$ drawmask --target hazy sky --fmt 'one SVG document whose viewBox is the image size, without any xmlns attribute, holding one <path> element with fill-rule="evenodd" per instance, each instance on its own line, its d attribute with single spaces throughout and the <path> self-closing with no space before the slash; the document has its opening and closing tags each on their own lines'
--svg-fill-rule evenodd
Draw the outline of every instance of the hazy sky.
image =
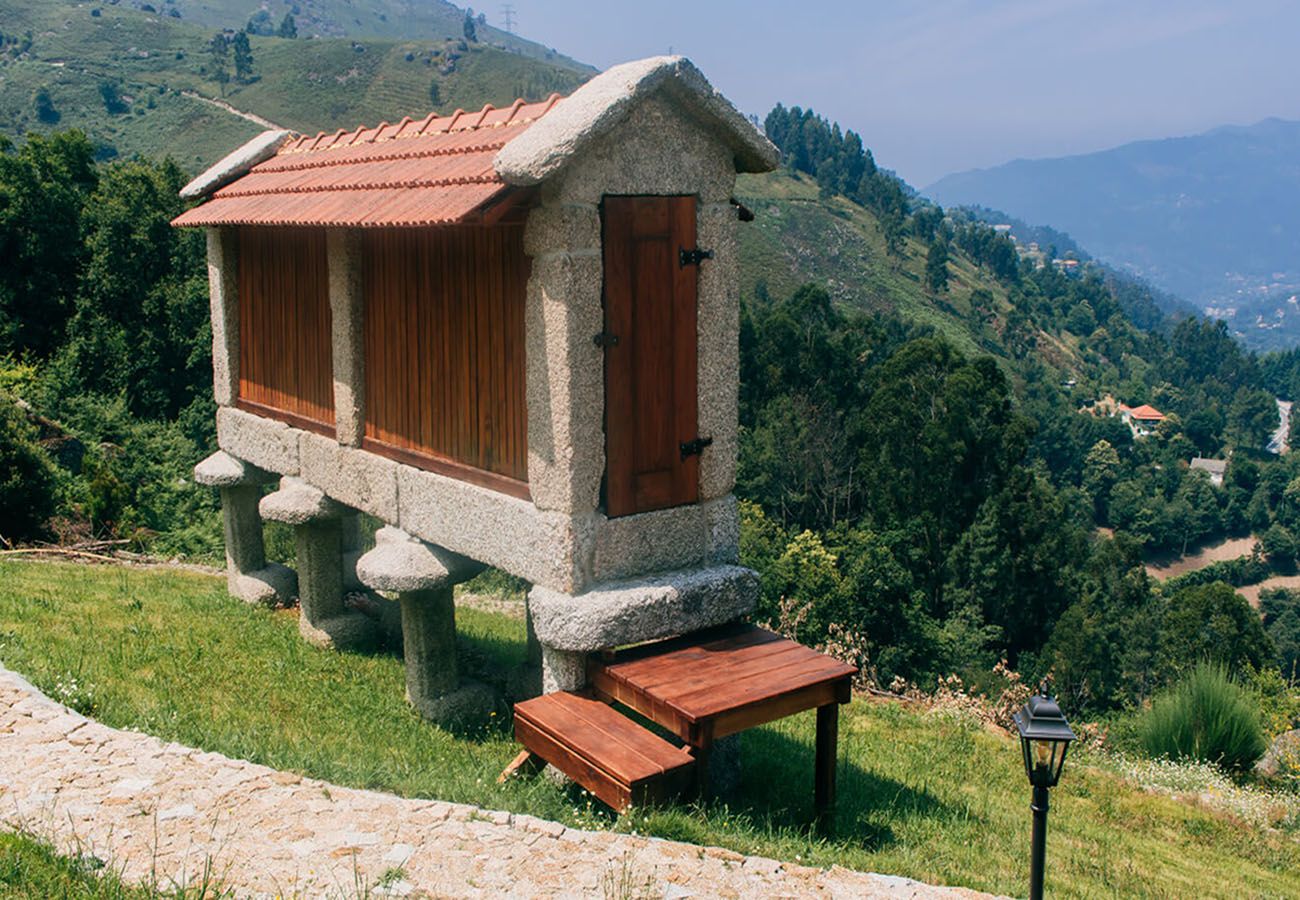
<svg viewBox="0 0 1300 900">
<path fill-rule="evenodd" d="M 669 50 L 689 56 L 719 88 L 747 113 L 765 114 L 775 102 L 809 107 L 860 132 L 878 160 L 920 188 L 953 171 L 997 164 L 1018 157 L 1051 156 L 1095 150 L 1136 139 L 1193 133 L 1224 124 L 1247 124 L 1269 116 L 1300 119 L 1300 8 L 1295 0 L 1030 0 L 936 0 L 840 2 L 705 0 L 514 0 L 518 33 L 600 67 Z M 476 6 L 499 26 L 499 6 Z"/>
</svg>

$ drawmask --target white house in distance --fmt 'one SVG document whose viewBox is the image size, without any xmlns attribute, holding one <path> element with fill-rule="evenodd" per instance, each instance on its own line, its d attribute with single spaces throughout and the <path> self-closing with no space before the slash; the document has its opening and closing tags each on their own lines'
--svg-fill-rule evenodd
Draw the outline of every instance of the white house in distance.
<svg viewBox="0 0 1300 900">
<path fill-rule="evenodd" d="M 1226 472 L 1227 461 L 1223 460 L 1199 457 L 1193 457 L 1188 465 L 1191 470 L 1198 470 L 1206 472 L 1212 485 L 1219 487 L 1223 485 Z"/>
<path fill-rule="evenodd" d="M 1135 407 L 1130 407 L 1121 403 L 1119 407 L 1119 414 L 1122 419 L 1129 427 L 1135 437 L 1143 437 L 1153 435 L 1160 424 L 1167 417 L 1152 406 L 1145 404 Z"/>
</svg>

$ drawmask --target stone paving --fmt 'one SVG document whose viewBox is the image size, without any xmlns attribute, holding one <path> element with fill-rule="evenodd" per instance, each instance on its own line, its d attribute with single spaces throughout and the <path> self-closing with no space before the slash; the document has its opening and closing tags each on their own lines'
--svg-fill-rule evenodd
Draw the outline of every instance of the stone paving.
<svg viewBox="0 0 1300 900">
<path fill-rule="evenodd" d="M 318 897 L 399 896 L 516 898 L 608 896 L 646 898 L 741 897 L 928 898 L 982 896 L 975 893 L 835 867 L 825 871 L 713 848 L 629 835 L 581 831 L 529 816 L 341 787 L 109 727 L 87 719 L 44 696 L 22 678 L 0 666 L 0 824 L 11 830 L 26 830 L 53 842 L 62 852 L 94 855 L 133 881 L 194 886 L 208 867 L 238 897 Z"/>
</svg>

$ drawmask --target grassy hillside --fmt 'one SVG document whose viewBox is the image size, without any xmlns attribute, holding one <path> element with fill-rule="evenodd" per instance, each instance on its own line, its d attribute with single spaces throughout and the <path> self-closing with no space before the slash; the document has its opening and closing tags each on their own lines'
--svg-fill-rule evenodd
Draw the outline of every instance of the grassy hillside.
<svg viewBox="0 0 1300 900">
<path fill-rule="evenodd" d="M 300 37 L 401 39 L 436 40 L 462 37 L 465 9 L 441 0 L 278 0 L 148 0 L 151 4 L 170 17 L 173 10 L 186 22 L 208 28 L 241 27 L 261 10 L 266 10 L 265 22 L 277 27 L 286 13 L 292 13 Z M 476 23 L 477 40 L 529 57 L 590 74 L 593 69 L 551 49 L 493 26 L 501 24 L 497 5 L 479 6 L 490 24 Z M 130 0 L 129 6 L 138 8 L 144 5 L 144 0 Z"/>
<path fill-rule="evenodd" d="M 58 699 L 109 724 L 344 784 L 530 813 L 581 827 L 616 828 L 818 866 L 840 865 L 1022 896 L 1028 868 L 1029 794 L 1015 740 L 950 707 L 856 699 L 842 711 L 836 835 L 822 840 L 807 833 L 814 724 L 811 712 L 743 733 L 742 785 L 728 806 L 718 802 L 640 810 L 618 819 L 591 807 L 584 796 L 537 777 L 497 784 L 496 775 L 517 750 L 503 717 L 481 732 L 450 734 L 412 715 L 402 698 L 402 663 L 394 654 L 329 653 L 308 647 L 298 636 L 293 612 L 252 608 L 228 597 L 219 577 L 175 570 L 0 561 L 0 659 Z M 1300 890 L 1300 852 L 1294 796 L 1239 788 L 1201 767 L 1137 764 L 1101 752 L 1073 752 L 1060 786 L 1053 794 L 1048 891 L 1056 897 L 1142 896 L 1195 897 L 1295 896 Z M 526 656 L 523 618 L 461 605 L 456 614 L 462 664 L 469 673 L 509 693 L 511 672 Z"/>
<path fill-rule="evenodd" d="M 868 209 L 840 197 L 821 199 L 815 179 L 783 171 L 762 175 L 741 175 L 736 188 L 737 198 L 755 213 L 755 220 L 741 227 L 742 293 L 751 297 L 761 282 L 772 297 L 787 297 L 800 285 L 810 281 L 824 285 L 835 299 L 855 307 L 878 312 L 893 312 L 918 325 L 932 327 L 966 353 L 990 353 L 1005 360 L 1009 357 L 997 336 L 1003 320 L 1012 307 L 1005 288 L 953 247 L 949 268 L 949 291 L 939 296 L 926 291 L 923 277 L 927 245 L 908 237 L 902 255 L 889 257 L 878 221 Z M 1038 334 L 1039 353 L 1046 363 L 1064 371 L 1077 372 L 1081 365 L 1074 338 Z M 970 298 L 977 289 L 992 295 L 995 320 L 979 324 Z"/>
<path fill-rule="evenodd" d="M 0 52 L 0 133 L 12 137 L 70 127 L 82 128 L 104 149 L 104 155 L 172 155 L 189 171 L 199 170 L 264 127 L 204 100 L 218 100 L 287 128 L 308 132 L 422 115 L 429 110 L 477 109 L 484 103 L 505 104 L 520 96 L 539 99 L 554 91 L 569 92 L 589 74 L 563 61 L 547 62 L 480 43 L 464 45 L 458 40 L 310 39 L 251 38 L 256 80 L 246 84 L 218 84 L 206 46 L 216 29 L 119 5 L 102 7 L 30 0 L 0 0 L 0 28 L 8 42 Z M 46 90 L 58 119 L 43 122 L 37 112 L 36 94 Z M 123 109 L 110 113 L 100 91 L 106 81 L 121 95 Z M 431 101 L 432 85 L 437 84 L 438 103 Z"/>
</svg>

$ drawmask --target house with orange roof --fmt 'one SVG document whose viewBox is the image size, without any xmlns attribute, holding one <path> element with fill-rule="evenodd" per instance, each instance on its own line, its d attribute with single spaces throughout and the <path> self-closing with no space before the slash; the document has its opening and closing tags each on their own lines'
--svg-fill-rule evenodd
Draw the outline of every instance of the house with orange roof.
<svg viewBox="0 0 1300 900">
<path fill-rule="evenodd" d="M 1120 416 L 1129 427 L 1135 437 L 1144 437 L 1154 434 L 1160 423 L 1164 421 L 1166 416 L 1152 406 L 1145 404 L 1135 407 L 1130 407 L 1121 403 L 1118 408 Z"/>
</svg>

